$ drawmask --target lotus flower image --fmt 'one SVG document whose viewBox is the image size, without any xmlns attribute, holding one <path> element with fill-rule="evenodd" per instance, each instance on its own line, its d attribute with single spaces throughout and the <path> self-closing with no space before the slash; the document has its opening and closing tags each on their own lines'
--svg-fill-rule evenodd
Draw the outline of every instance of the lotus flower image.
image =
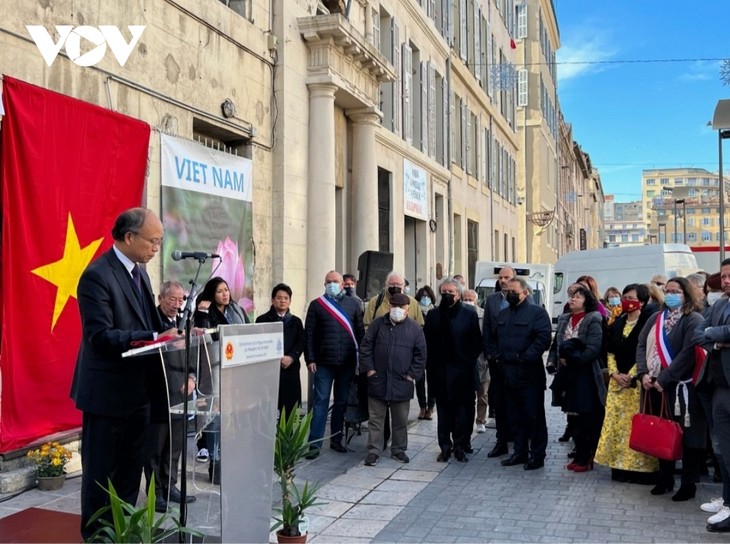
<svg viewBox="0 0 730 544">
<path fill-rule="evenodd" d="M 245 274 L 242 257 L 239 253 L 238 244 L 228 237 L 223 241 L 219 241 L 216 252 L 221 258 L 221 264 L 217 274 L 227 281 L 231 294 L 231 300 L 237 300 L 243 296 L 245 289 Z"/>
</svg>

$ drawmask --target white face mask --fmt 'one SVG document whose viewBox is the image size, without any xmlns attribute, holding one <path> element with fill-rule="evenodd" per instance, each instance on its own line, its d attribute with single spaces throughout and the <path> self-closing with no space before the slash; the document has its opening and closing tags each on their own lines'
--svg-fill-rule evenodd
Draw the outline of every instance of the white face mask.
<svg viewBox="0 0 730 544">
<path fill-rule="evenodd" d="M 401 307 L 395 307 L 390 309 L 390 317 L 393 322 L 398 323 L 404 321 L 407 316 L 407 313 L 405 309 Z"/>
<path fill-rule="evenodd" d="M 724 293 L 718 292 L 709 292 L 706 297 L 707 301 L 710 306 L 722 298 L 723 294 Z"/>
<path fill-rule="evenodd" d="M 475 306 L 476 305 L 474 301 L 469 301 L 462 299 L 462 302 L 467 305 Z"/>
</svg>

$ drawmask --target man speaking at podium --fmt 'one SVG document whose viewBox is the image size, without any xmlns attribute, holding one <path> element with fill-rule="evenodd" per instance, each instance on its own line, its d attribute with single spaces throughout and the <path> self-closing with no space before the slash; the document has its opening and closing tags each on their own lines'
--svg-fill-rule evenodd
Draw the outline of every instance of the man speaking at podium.
<svg viewBox="0 0 730 544">
<path fill-rule="evenodd" d="M 155 304 L 148 273 L 138 265 L 148 263 L 160 250 L 163 234 L 163 224 L 152 211 L 144 208 L 133 208 L 119 214 L 112 229 L 113 246 L 90 264 L 81 275 L 77 290 L 77 296 L 82 326 L 82 338 L 70 394 L 83 414 L 82 441 L 81 534 L 87 540 L 99 526 L 87 527 L 88 521 L 97 510 L 108 503 L 107 480 L 111 480 L 120 497 L 134 505 L 138 496 L 143 465 L 147 454 L 150 394 L 164 394 L 164 391 L 150 391 L 148 373 L 155 371 L 144 358 L 122 358 L 122 353 L 130 349 L 133 341 L 155 340 L 162 326 Z M 169 329 L 164 335 L 177 335 L 177 329 Z"/>
</svg>

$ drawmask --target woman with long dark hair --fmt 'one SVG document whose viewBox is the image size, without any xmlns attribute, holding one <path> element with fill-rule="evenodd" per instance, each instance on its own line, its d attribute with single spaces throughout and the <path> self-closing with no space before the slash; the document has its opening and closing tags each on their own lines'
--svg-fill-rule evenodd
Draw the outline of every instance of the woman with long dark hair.
<svg viewBox="0 0 730 544">
<path fill-rule="evenodd" d="M 574 416 L 573 438 L 576 446 L 575 459 L 565 468 L 575 472 L 585 472 L 593 468 L 593 457 L 599 436 L 606 395 L 606 389 L 602 374 L 600 360 L 604 333 L 603 318 L 597 310 L 598 301 L 591 290 L 582 284 L 571 286 L 572 293 L 568 303 L 570 311 L 559 316 L 555 337 L 548 358 L 548 365 L 557 369 L 556 380 L 558 384 L 555 389 L 562 398 L 561 406 L 566 413 Z"/>
<path fill-rule="evenodd" d="M 694 497 L 705 446 L 706 423 L 698 404 L 692 380 L 696 360 L 695 345 L 699 339 L 697 331 L 703 321 L 700 311 L 701 307 L 695 296 L 693 288 L 685 278 L 678 277 L 667 281 L 662 309 L 650 317 L 640 334 L 637 351 L 637 368 L 645 393 L 650 395 L 653 410 L 657 415 L 661 409 L 662 395 L 674 418 L 684 427 L 681 487 L 672 498 L 673 501 L 685 501 Z M 675 461 L 660 460 L 659 480 L 650 493 L 660 495 L 673 490 Z M 679 407 L 680 414 L 675 414 L 675 407 Z"/>
</svg>

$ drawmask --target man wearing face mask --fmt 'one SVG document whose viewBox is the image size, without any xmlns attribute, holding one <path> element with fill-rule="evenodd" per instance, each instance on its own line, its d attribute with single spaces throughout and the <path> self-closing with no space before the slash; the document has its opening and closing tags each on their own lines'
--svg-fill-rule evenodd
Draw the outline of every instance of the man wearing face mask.
<svg viewBox="0 0 730 544">
<path fill-rule="evenodd" d="M 436 399 L 438 414 L 438 440 L 441 451 L 436 460 L 440 462 L 447 462 L 452 453 L 459 462 L 467 462 L 466 452 L 470 447 L 470 439 L 473 426 L 475 395 L 478 388 L 477 359 L 481 351 L 481 334 L 477 313 L 464 307 L 461 302 L 462 284 L 457 280 L 447 277 L 440 286 L 441 299 L 439 306 L 428 312 L 424 329 L 428 349 L 427 366 L 429 385 Z"/>
<path fill-rule="evenodd" d="M 390 309 L 388 314 L 375 319 L 369 327 L 361 346 L 360 368 L 362 373 L 366 374 L 368 382 L 369 431 L 368 444 L 368 453 L 365 459 L 365 466 L 373 466 L 377 463 L 382 452 L 386 414 L 390 410 L 392 421 L 391 457 L 400 463 L 408 463 L 409 459 L 405 452 L 407 448 L 407 425 L 410 402 L 414 395 L 414 383 L 424 375 L 426 360 L 426 344 L 421 327 L 412 319 L 408 317 L 409 297 L 401 293 L 395 293 L 390 300 Z"/>
<path fill-rule="evenodd" d="M 342 276 L 334 269 L 325 276 L 325 294 L 310 302 L 305 323 L 306 342 L 305 357 L 308 369 L 314 376 L 314 397 L 312 405 L 313 415 L 309 439 L 312 444 L 307 459 L 315 459 L 319 454 L 324 434 L 331 392 L 334 384 L 334 399 L 331 418 L 330 448 L 338 452 L 346 454 L 347 450 L 342 441 L 345 409 L 349 390 L 354 377 L 359 345 L 364 335 L 360 305 L 352 298 L 345 295 L 342 286 Z"/>
<path fill-rule="evenodd" d="M 505 379 L 504 388 L 508 418 L 514 441 L 514 454 L 502 462 L 503 467 L 521 464 L 526 471 L 543 467 L 547 442 L 547 430 L 544 406 L 546 376 L 543 364 L 543 355 L 550 347 L 552 334 L 550 317 L 544 308 L 528 302 L 529 290 L 527 283 L 522 278 L 512 278 L 504 292 L 508 307 L 499 313 L 495 330 L 489 337 L 486 351 L 488 356 L 502 365 Z"/>
<path fill-rule="evenodd" d="M 370 299 L 365 310 L 363 320 L 366 331 L 375 318 L 389 314 L 391 307 L 391 297 L 396 294 L 405 292 L 406 283 L 403 275 L 397 272 L 393 271 L 387 275 L 384 291 L 377 296 Z M 409 295 L 405 295 L 409 298 L 408 317 L 416 321 L 420 326 L 424 326 L 424 316 L 417 301 Z"/>
<path fill-rule="evenodd" d="M 343 289 L 346 295 L 356 300 L 360 305 L 362 310 L 364 311 L 365 307 L 363 300 L 356 294 L 356 287 L 357 281 L 354 275 L 350 274 L 343 274 Z"/>
<path fill-rule="evenodd" d="M 490 382 L 488 388 L 488 399 L 489 405 L 494 414 L 496 430 L 496 444 L 488 454 L 490 458 L 499 457 L 508 453 L 508 443 L 511 439 L 511 433 L 507 419 L 504 392 L 504 371 L 500 362 L 490 358 L 487 348 L 488 340 L 496 330 L 498 314 L 509 305 L 505 297 L 508 284 L 515 276 L 515 271 L 510 267 L 503 267 L 498 273 L 498 285 L 500 290 L 489 295 L 483 303 L 484 315 L 482 326 L 483 348 L 485 357 L 489 366 Z M 526 303 L 531 303 L 532 299 L 528 296 Z"/>
</svg>

